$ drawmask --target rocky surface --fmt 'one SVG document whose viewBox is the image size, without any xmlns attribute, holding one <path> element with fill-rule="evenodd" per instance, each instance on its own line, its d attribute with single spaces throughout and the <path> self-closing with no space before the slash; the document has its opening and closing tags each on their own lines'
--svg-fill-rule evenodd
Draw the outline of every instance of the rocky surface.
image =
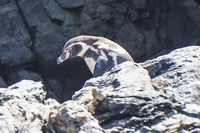
<svg viewBox="0 0 200 133">
<path fill-rule="evenodd" d="M 43 86 L 40 82 L 36 82 L 29 80 L 24 80 L 20 82 L 8 87 L 9 88 L 0 88 L 0 132 L 5 133 L 24 132 L 35 133 L 33 132 L 42 133 L 43 131 L 43 126 L 47 123 L 48 119 L 49 112 L 56 109 L 59 104 L 56 100 L 50 99 L 45 100 L 46 94 L 47 93 L 43 90 Z"/>
<path fill-rule="evenodd" d="M 71 60 L 60 66 L 56 66 L 56 60 L 60 53 L 65 42 L 72 37 L 82 34 L 103 36 L 118 43 L 128 51 L 137 62 L 143 61 L 163 50 L 171 50 L 176 48 L 195 44 L 199 45 L 200 41 L 200 27 L 199 14 L 200 6 L 198 0 L 128 0 L 124 1 L 116 0 L 74 0 L 69 2 L 60 0 L 1 0 L 0 5 L 0 75 L 2 78 L 0 86 L 8 86 L 19 81 L 25 77 L 37 81 L 38 78 L 29 78 L 32 73 L 38 73 L 44 82 L 45 87 L 48 91 L 48 97 L 57 97 L 61 102 L 71 98 L 71 94 L 82 87 L 85 81 L 91 77 L 91 74 L 83 61 L 79 59 Z M 19 74 L 16 78 L 17 73 L 21 73 L 26 70 L 27 75 Z M 56 90 L 51 86 L 59 86 Z M 12 80 L 12 74 L 14 74 L 15 79 Z M 80 76 L 80 72 L 85 74 Z M 66 97 L 62 96 L 63 93 Z"/>
<path fill-rule="evenodd" d="M 166 55 L 160 56 L 154 59 L 146 61 L 142 63 L 126 62 L 116 66 L 102 76 L 87 80 L 82 89 L 76 91 L 71 100 L 66 101 L 61 104 L 52 99 L 45 100 L 46 92 L 42 89 L 43 85 L 39 82 L 36 82 L 24 80 L 7 88 L 0 88 L 0 120 L 1 132 L 34 132 L 32 131 L 51 133 L 81 133 L 126 132 L 134 132 L 138 133 L 145 132 L 161 132 L 165 133 L 170 132 L 200 132 L 200 74 L 200 46 L 191 46 L 186 48 L 177 49 Z"/>
<path fill-rule="evenodd" d="M 52 131 L 58 131 L 59 128 L 63 130 L 59 132 L 79 132 L 134 132 L 138 133 L 143 132 L 200 132 L 200 95 L 199 97 L 200 91 L 199 87 L 200 83 L 200 73 L 199 69 L 200 59 L 200 46 L 193 46 L 175 50 L 169 54 L 139 64 L 130 62 L 126 62 L 115 67 L 100 77 L 91 79 L 86 82 L 83 88 L 75 93 L 70 101 L 64 102 L 58 110 L 51 114 L 49 120 L 55 122 L 48 124 L 52 127 Z M 86 109 L 98 120 L 100 127 L 94 121 L 94 131 L 89 128 L 84 128 L 84 125 L 91 122 L 87 114 L 83 115 L 83 109 L 74 110 L 78 107 Z M 70 126 L 68 126 L 72 118 L 75 122 Z M 70 129 L 70 127 L 75 127 L 76 131 Z M 60 112 L 67 112 L 61 116 Z M 72 107 L 71 103 L 76 106 L 76 107 Z M 69 118 L 69 114 L 74 114 Z M 62 118 L 67 114 L 66 118 Z M 63 121 L 59 123 L 56 121 Z M 150 74 L 152 78 L 148 75 Z"/>
</svg>

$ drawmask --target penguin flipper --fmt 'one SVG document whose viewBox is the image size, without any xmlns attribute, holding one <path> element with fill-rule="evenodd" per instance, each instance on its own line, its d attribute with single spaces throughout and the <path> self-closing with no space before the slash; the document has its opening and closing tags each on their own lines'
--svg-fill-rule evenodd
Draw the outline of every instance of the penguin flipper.
<svg viewBox="0 0 200 133">
<path fill-rule="evenodd" d="M 94 77 L 102 76 L 106 71 L 111 70 L 109 69 L 113 67 L 113 62 L 110 60 L 102 56 L 101 56 L 97 59 L 96 64 L 94 70 L 93 78 Z"/>
</svg>

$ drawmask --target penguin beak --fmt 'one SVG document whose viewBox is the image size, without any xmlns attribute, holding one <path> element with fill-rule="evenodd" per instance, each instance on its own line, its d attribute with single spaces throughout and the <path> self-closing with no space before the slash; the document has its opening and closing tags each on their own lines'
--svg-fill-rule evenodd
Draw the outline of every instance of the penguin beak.
<svg viewBox="0 0 200 133">
<path fill-rule="evenodd" d="M 57 60 L 57 64 L 60 64 L 66 60 L 70 57 L 70 51 L 69 50 L 65 50 L 58 58 Z"/>
</svg>

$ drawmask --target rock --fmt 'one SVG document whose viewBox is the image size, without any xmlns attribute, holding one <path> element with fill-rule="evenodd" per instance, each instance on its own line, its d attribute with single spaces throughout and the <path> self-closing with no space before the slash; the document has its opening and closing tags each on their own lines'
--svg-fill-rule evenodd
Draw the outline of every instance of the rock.
<svg viewBox="0 0 200 133">
<path fill-rule="evenodd" d="M 152 54 L 157 52 L 155 51 L 160 51 L 162 48 L 163 47 L 158 45 L 159 43 L 159 42 L 155 36 L 156 36 L 156 32 L 152 30 L 150 31 L 146 31 L 144 35 L 145 39 L 144 37 L 146 43 L 149 45 L 146 45 L 146 50 L 147 48 L 146 52 L 147 56 L 149 56 L 154 55 Z"/>
<path fill-rule="evenodd" d="M 180 49 L 175 50 L 170 53 L 170 54 L 158 57 L 152 60 L 142 63 L 144 67 L 148 66 L 149 67 L 155 64 L 156 62 L 157 66 L 154 67 L 156 71 L 154 76 L 152 80 L 152 83 L 155 88 L 160 89 L 164 92 L 171 97 L 173 96 L 176 100 L 180 102 L 181 101 L 185 103 L 196 104 L 200 105 L 199 104 L 200 99 L 198 93 L 199 95 L 200 91 L 197 86 L 198 86 L 200 77 L 200 70 L 198 69 L 200 66 L 200 61 L 199 57 L 200 47 L 198 46 L 189 46 L 191 47 L 187 47 Z"/>
<path fill-rule="evenodd" d="M 49 88 L 50 88 L 51 91 L 55 93 L 56 97 L 58 97 L 62 96 L 63 94 L 62 95 L 63 91 L 62 92 L 63 88 L 63 87 L 61 83 L 60 82 L 60 81 L 53 79 L 47 79 L 49 80 L 45 82 L 47 83 Z M 57 100 L 58 98 L 55 99 Z"/>
<path fill-rule="evenodd" d="M 74 101 L 68 101 L 64 103 L 59 107 L 58 108 L 57 112 L 51 112 L 49 118 L 49 124 L 48 126 L 52 128 L 51 132 L 55 132 L 72 133 L 76 133 L 81 132 L 86 133 L 90 132 L 103 133 L 102 129 L 101 128 L 98 123 L 98 120 L 97 120 L 88 112 L 86 107 L 82 106 L 81 106 Z"/>
<path fill-rule="evenodd" d="M 57 55 L 58 57 L 60 53 L 59 49 L 62 49 L 63 45 L 67 39 L 63 37 L 62 33 L 60 31 L 60 27 L 56 24 L 60 24 L 60 21 L 65 18 L 61 18 L 59 14 L 61 9 L 53 14 L 53 10 L 57 10 L 55 9 L 49 9 L 52 3 L 56 5 L 57 4 L 50 1 L 44 1 L 44 2 L 40 0 L 36 1 L 29 1 L 26 0 L 22 1 L 18 1 L 18 4 L 20 9 L 23 14 L 23 15 L 27 22 L 27 27 L 32 37 L 33 43 L 33 52 L 36 56 L 36 58 L 39 62 L 39 65 L 40 63 L 42 68 L 44 64 L 46 64 L 50 62 L 56 62 Z M 48 15 L 54 19 L 59 20 L 57 21 L 52 21 L 49 17 Z M 46 7 L 44 9 L 43 5 L 44 6 Z M 56 6 L 53 7 L 56 8 Z M 54 17 L 57 16 L 56 18 Z"/>
<path fill-rule="evenodd" d="M 43 80 L 40 74 L 38 73 L 33 72 L 25 70 L 21 69 L 23 70 L 16 71 L 12 73 L 9 74 L 6 80 L 9 85 L 11 85 L 20 81 L 24 79 L 36 81 L 43 81 Z"/>
<path fill-rule="evenodd" d="M 168 54 L 139 64 L 131 62 L 125 62 L 116 66 L 102 76 L 100 77 L 89 79 L 82 88 L 73 95 L 72 99 L 62 104 L 57 110 L 49 115 L 50 126 L 52 131 L 57 131 L 62 128 L 62 132 L 69 132 L 67 131 L 76 132 L 73 130 L 82 131 L 82 125 L 87 123 L 90 121 L 95 119 L 94 126 L 95 124 L 95 132 L 134 132 L 138 133 L 143 132 L 200 132 L 200 124 L 199 110 L 200 106 L 199 89 L 198 85 L 200 84 L 199 80 L 200 46 L 193 46 L 175 50 Z M 66 125 L 72 121 L 76 121 L 74 123 L 67 127 L 63 125 Z M 88 113 L 93 115 L 95 117 L 87 116 Z M 152 78 L 150 78 L 148 71 L 152 74 Z M 83 130 L 86 132 L 91 132 L 91 130 Z M 60 123 L 61 119 L 65 124 Z"/>
<path fill-rule="evenodd" d="M 131 11 L 130 14 L 130 18 L 131 22 L 135 22 L 135 21 L 139 20 L 138 13 L 134 11 Z"/>
<path fill-rule="evenodd" d="M 65 17 L 64 12 L 60 7 L 59 9 L 59 5 L 53 0 L 46 0 L 44 6 L 44 7 L 46 10 L 48 14 L 51 19 L 56 21 L 60 21 L 61 23 L 64 22 Z"/>
<path fill-rule="evenodd" d="M 8 1 L 1 6 L 0 11 L 1 12 L 0 16 L 0 25 L 1 29 L 0 36 L 1 36 L 0 41 L 0 60 L 3 66 L 8 67 L 18 66 L 25 63 L 32 61 L 33 55 L 31 51 L 31 46 L 32 46 L 29 33 L 28 32 L 23 21 L 23 20 L 18 11 L 19 11 L 16 5 L 15 1 Z"/>
<path fill-rule="evenodd" d="M 2 77 L 0 75 L 0 88 L 6 88 L 7 86 L 7 85 Z"/>
<path fill-rule="evenodd" d="M 66 1 L 60 0 L 56 0 L 60 6 L 61 7 L 66 9 L 77 8 L 81 6 L 83 6 L 84 2 L 84 0 L 79 1 L 81 0 Z"/>
<path fill-rule="evenodd" d="M 133 3 L 133 4 L 136 9 L 145 9 L 146 7 L 146 0 L 135 0 L 131 2 Z"/>
<path fill-rule="evenodd" d="M 112 17 L 110 9 L 107 8 L 109 7 L 102 5 L 101 5 L 96 8 L 96 12 L 95 17 L 99 18 L 97 19 L 105 22 L 106 22 L 112 19 Z"/>
<path fill-rule="evenodd" d="M 122 45 L 132 56 L 132 57 L 136 57 L 134 59 L 138 57 L 144 56 L 147 53 L 144 41 L 144 37 L 142 33 L 141 32 L 137 30 L 135 25 L 132 25 L 127 23 L 127 24 L 122 25 L 118 30 L 116 34 L 117 38 L 117 40 L 118 44 Z M 129 42 L 129 46 L 128 44 Z M 139 44 L 141 45 L 138 45 Z"/>
<path fill-rule="evenodd" d="M 81 29 L 82 33 L 87 33 L 92 30 L 93 30 L 95 26 L 95 22 L 93 20 L 90 16 L 91 15 L 89 15 L 85 13 L 84 12 L 81 16 Z"/>
<path fill-rule="evenodd" d="M 64 35 L 69 37 L 70 38 L 80 35 L 80 30 L 78 26 L 79 23 L 78 22 L 77 18 L 75 14 L 67 13 L 65 15 L 65 20 L 62 27 L 62 31 Z"/>
<path fill-rule="evenodd" d="M 3 132 L 35 132 L 42 133 L 43 127 L 46 122 L 47 122 L 49 111 L 53 111 L 59 104 L 55 100 L 51 99 L 45 100 L 45 98 L 46 92 L 42 90 L 43 85 L 39 82 L 35 82 L 28 80 L 24 80 L 11 86 L 7 89 L 0 90 L 0 115 L 1 113 L 0 120 L 0 131 Z"/>
<path fill-rule="evenodd" d="M 57 97 L 62 101 L 70 99 L 75 90 L 81 89 L 83 83 L 88 79 L 87 74 L 80 78 L 79 80 L 80 74 L 75 66 L 78 63 L 67 62 L 62 68 L 56 65 L 56 60 L 62 50 L 64 43 L 71 38 L 81 34 L 90 35 L 103 36 L 116 42 L 126 49 L 131 55 L 136 62 L 142 62 L 162 51 L 168 51 L 185 46 L 192 45 L 200 45 L 199 14 L 199 4 L 198 0 L 191 1 L 187 0 L 170 0 L 166 1 L 156 0 L 136 0 L 132 1 L 112 0 L 85 0 L 79 1 L 43 0 L 33 1 L 35 0 L 1 0 L 0 5 L 0 28 L 2 32 L 0 34 L 0 75 L 7 84 L 7 77 L 11 77 L 11 73 L 16 73 L 21 69 L 30 70 L 40 74 L 43 78 L 45 82 L 44 84 L 47 89 L 49 96 L 59 95 Z M 63 88 L 58 90 L 50 88 L 55 80 L 60 81 L 58 88 Z M 83 71 L 87 71 L 81 67 L 85 64 L 80 64 L 79 68 Z M 153 70 L 150 76 L 155 74 Z M 148 69 L 152 69 L 151 65 Z M 78 62 L 76 59 L 74 62 Z M 54 80 L 51 82 L 48 80 Z"/>
<path fill-rule="evenodd" d="M 104 4 L 107 4 L 118 1 L 120 0 L 99 0 Z"/>
<path fill-rule="evenodd" d="M 2 0 L 0 4 L 0 6 L 5 5 L 3 4 L 8 4 L 11 0 Z"/>
<path fill-rule="evenodd" d="M 75 132 L 134 132 L 138 133 L 145 132 L 200 132 L 200 107 L 199 86 L 200 72 L 199 68 L 200 60 L 200 46 L 191 46 L 189 47 L 181 48 L 173 51 L 170 53 L 142 63 L 125 62 L 116 66 L 102 76 L 87 80 L 82 89 L 76 91 L 71 100 L 66 101 L 62 104 L 57 103 L 55 100 L 49 99 L 45 100 L 46 92 L 42 90 L 43 85 L 41 83 L 28 80 L 24 80 L 7 88 L 0 88 L 0 132 L 45 132 L 49 133 L 54 132 L 60 132 L 64 133 Z M 61 83 L 55 80 L 51 80 L 52 88 Z"/>
<path fill-rule="evenodd" d="M 180 7 L 184 8 L 184 10 L 195 23 L 200 27 L 200 18 L 198 17 L 200 14 L 199 10 L 200 12 L 200 8 L 199 6 L 200 4 L 198 0 L 191 1 L 189 0 L 175 0 L 182 6 Z"/>
</svg>

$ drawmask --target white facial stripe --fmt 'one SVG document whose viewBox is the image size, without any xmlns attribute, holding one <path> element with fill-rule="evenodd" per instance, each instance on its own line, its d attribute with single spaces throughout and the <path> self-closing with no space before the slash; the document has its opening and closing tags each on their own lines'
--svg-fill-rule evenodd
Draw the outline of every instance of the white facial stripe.
<svg viewBox="0 0 200 133">
<path fill-rule="evenodd" d="M 115 65 L 117 65 L 117 54 L 114 52 L 109 52 L 108 55 L 110 55 L 113 59 Z"/>
<path fill-rule="evenodd" d="M 96 64 L 95 60 L 93 59 L 95 58 L 89 57 L 85 57 L 84 59 L 91 72 L 94 73 L 94 68 Z"/>
<path fill-rule="evenodd" d="M 82 50 L 76 55 L 79 56 L 83 56 L 85 52 L 89 49 L 90 46 L 83 42 L 75 42 L 77 43 L 73 43 L 69 46 L 72 46 L 78 44 L 82 46 Z"/>
<path fill-rule="evenodd" d="M 94 48 L 92 45 L 90 48 L 90 50 L 96 53 L 97 54 L 99 54 L 99 50 Z"/>
</svg>

